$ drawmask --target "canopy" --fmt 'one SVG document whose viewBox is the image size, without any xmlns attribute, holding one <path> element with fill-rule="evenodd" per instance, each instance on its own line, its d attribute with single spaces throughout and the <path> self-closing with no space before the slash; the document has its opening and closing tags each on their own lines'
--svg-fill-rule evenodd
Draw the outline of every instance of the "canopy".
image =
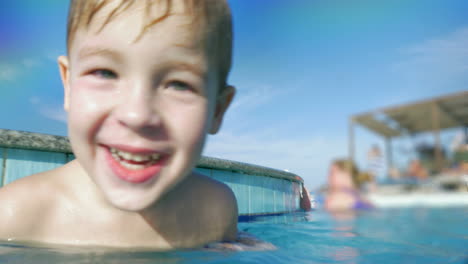
<svg viewBox="0 0 468 264">
<path fill-rule="evenodd" d="M 354 160 L 354 125 L 358 124 L 367 128 L 377 134 L 385 138 L 386 142 L 387 162 L 387 168 L 392 167 L 391 139 L 397 137 L 404 135 L 413 135 L 419 133 L 432 131 L 434 133 L 435 143 L 434 153 L 435 159 L 435 167 L 439 172 L 442 167 L 442 160 L 440 144 L 440 131 L 446 129 L 458 127 L 464 127 L 467 140 L 468 142 L 468 91 L 463 91 L 457 93 L 397 106 L 380 109 L 352 116 L 350 119 L 349 142 L 349 157 Z"/>
<path fill-rule="evenodd" d="M 404 134 L 412 134 L 431 131 L 440 130 L 457 127 L 464 127 L 468 126 L 468 91 L 464 91 L 457 93 L 448 95 L 398 106 L 390 107 L 372 111 L 351 117 L 352 121 L 359 124 L 380 135 L 386 138 L 398 137 Z"/>
</svg>

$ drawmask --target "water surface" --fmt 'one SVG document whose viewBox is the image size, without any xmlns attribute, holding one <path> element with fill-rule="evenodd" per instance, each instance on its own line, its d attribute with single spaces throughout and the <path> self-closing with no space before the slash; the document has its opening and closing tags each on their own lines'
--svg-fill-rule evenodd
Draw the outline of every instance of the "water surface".
<svg viewBox="0 0 468 264">
<path fill-rule="evenodd" d="M 468 263 L 468 208 L 447 208 L 443 209 L 415 208 L 406 208 L 402 209 L 382 209 L 352 214 L 337 214 L 333 215 L 319 211 L 278 216 L 259 218 L 252 222 L 239 224 L 239 229 L 253 234 L 259 238 L 274 244 L 279 249 L 270 251 L 223 251 L 191 250 L 163 252 L 111 251 L 106 249 L 78 248 L 48 248 L 5 244 L 0 245 L 0 263 L 68 263 L 72 264 L 85 263 L 133 263 L 138 264 L 161 263 L 292 263 L 297 264 L 308 263 L 389 263 L 422 263 L 426 264 L 437 263 Z"/>
</svg>

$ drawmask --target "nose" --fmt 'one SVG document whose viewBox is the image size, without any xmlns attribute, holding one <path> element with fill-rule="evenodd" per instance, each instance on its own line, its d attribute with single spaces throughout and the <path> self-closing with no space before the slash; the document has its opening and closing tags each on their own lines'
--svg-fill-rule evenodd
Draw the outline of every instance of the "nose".
<svg viewBox="0 0 468 264">
<path fill-rule="evenodd" d="M 151 89 L 147 89 L 142 85 L 134 85 L 129 91 L 129 93 L 123 93 L 122 95 L 121 101 L 116 110 L 115 113 L 120 124 L 135 131 L 143 131 L 148 132 L 153 131 L 161 126 L 161 118 L 153 102 L 153 96 L 151 93 Z"/>
</svg>

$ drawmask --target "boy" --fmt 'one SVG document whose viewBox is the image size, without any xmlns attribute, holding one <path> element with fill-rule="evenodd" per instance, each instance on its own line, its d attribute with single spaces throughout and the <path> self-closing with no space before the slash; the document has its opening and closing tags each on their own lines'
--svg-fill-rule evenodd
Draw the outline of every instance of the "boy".
<svg viewBox="0 0 468 264">
<path fill-rule="evenodd" d="M 231 61 L 231 23 L 228 5 L 224 0 L 152 0 L 148 1 L 86 0 L 72 0 L 69 15 L 67 41 L 68 57 L 60 56 L 58 62 L 64 89 L 64 107 L 68 113 L 68 127 L 70 142 L 77 159 L 57 169 L 20 179 L 0 189 L 0 239 L 12 241 L 33 241 L 46 243 L 163 249 L 197 247 L 213 241 L 234 241 L 237 234 L 237 205 L 234 195 L 227 186 L 192 171 L 200 155 L 207 133 L 217 133 L 224 114 L 234 94 L 234 88 L 226 84 Z"/>
</svg>

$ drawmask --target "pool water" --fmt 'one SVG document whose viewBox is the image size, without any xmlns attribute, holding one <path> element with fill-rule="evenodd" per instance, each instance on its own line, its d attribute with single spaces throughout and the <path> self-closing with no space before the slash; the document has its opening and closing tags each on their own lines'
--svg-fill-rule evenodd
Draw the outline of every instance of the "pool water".
<svg viewBox="0 0 468 264">
<path fill-rule="evenodd" d="M 0 263 L 106 263 L 132 263 L 136 264 L 165 263 L 290 263 L 298 264 L 307 263 L 399 263 L 422 263 L 426 264 L 437 263 L 453 263 L 468 264 L 468 208 L 405 208 L 403 209 L 382 209 L 351 214 L 330 214 L 320 211 L 259 218 L 251 222 L 239 223 L 239 228 L 275 245 L 278 250 L 264 251 L 224 251 L 190 250 L 167 252 L 146 252 L 124 251 L 114 252 L 103 249 L 69 248 L 43 248 L 4 244 L 0 245 Z"/>
</svg>

